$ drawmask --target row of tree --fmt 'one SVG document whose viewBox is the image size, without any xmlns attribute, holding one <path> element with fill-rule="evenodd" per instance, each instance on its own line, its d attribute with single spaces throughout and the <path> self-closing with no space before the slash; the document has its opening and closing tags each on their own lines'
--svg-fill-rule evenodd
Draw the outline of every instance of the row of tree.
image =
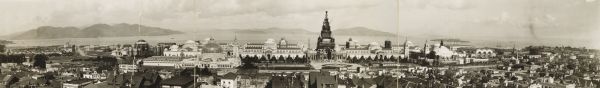
<svg viewBox="0 0 600 88">
<path fill-rule="evenodd" d="M 252 56 L 246 55 L 246 56 L 241 59 L 244 60 L 248 60 L 249 62 L 256 63 L 308 63 L 308 59 L 305 57 L 299 57 L 297 54 L 295 57 L 287 56 L 288 57 L 279 56 L 278 58 L 272 57 L 269 56 L 269 55 L 261 57 L 255 56 L 257 55 Z"/>
<path fill-rule="evenodd" d="M 22 54 L 19 54 L 15 55 L 0 55 L 0 63 L 22 63 L 26 61 L 27 61 L 26 55 Z M 32 64 L 34 68 L 46 68 L 46 60 L 48 60 L 48 56 L 47 56 L 44 54 L 35 54 L 37 55 L 32 55 L 34 56 L 30 59 L 33 61 L 33 64 Z"/>
<path fill-rule="evenodd" d="M 24 54 L 7 55 L 1 54 L 0 54 L 0 63 L 21 63 L 26 61 L 25 56 Z"/>
</svg>

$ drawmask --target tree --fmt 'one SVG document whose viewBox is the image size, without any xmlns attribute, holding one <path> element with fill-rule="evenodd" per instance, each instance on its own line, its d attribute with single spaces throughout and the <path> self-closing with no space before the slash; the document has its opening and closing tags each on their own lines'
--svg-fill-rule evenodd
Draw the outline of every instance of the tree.
<svg viewBox="0 0 600 88">
<path fill-rule="evenodd" d="M 263 62 L 267 62 L 268 61 L 265 56 L 261 56 L 263 57 L 260 57 L 260 61 Z"/>
<path fill-rule="evenodd" d="M 427 58 L 432 59 L 437 59 L 437 56 L 435 51 L 431 51 L 428 55 L 427 53 Z"/>
<path fill-rule="evenodd" d="M 397 62 L 399 61 L 394 57 L 396 56 L 391 56 L 387 59 L 390 59 L 390 61 Z"/>
<path fill-rule="evenodd" d="M 286 62 L 287 61 L 281 54 L 278 59 L 277 57 L 277 62 L 279 63 Z"/>
<path fill-rule="evenodd" d="M 285 60 L 287 64 L 288 63 L 293 63 L 294 61 L 293 62 L 294 58 L 293 60 L 292 57 L 288 55 Z"/>
<path fill-rule="evenodd" d="M 46 60 L 49 58 L 44 54 L 35 54 L 33 60 L 34 58 L 33 67 L 38 68 L 46 68 Z"/>
<path fill-rule="evenodd" d="M 200 75 L 205 76 L 209 76 L 214 74 L 209 70 L 207 66 L 206 66 L 202 69 L 201 70 L 199 74 Z M 195 68 L 198 69 L 200 68 Z"/>
<path fill-rule="evenodd" d="M 332 56 L 332 50 L 328 48 L 326 49 L 327 55 L 327 59 L 333 59 Z"/>
<path fill-rule="evenodd" d="M 294 58 L 294 61 L 297 63 L 304 63 L 302 59 L 298 57 L 300 56 L 296 55 Z"/>
<path fill-rule="evenodd" d="M 357 57 L 355 56 L 353 56 L 351 60 L 351 63 L 355 63 L 357 61 Z"/>
<path fill-rule="evenodd" d="M 265 88 L 273 88 L 273 84 L 272 81 L 274 79 L 269 80 L 266 84 Z"/>
<path fill-rule="evenodd" d="M 191 77 L 193 73 L 193 69 L 185 69 L 181 71 L 180 71 L 178 75 L 187 77 Z"/>
<path fill-rule="evenodd" d="M 259 67 L 255 65 L 252 61 L 253 60 L 247 59 L 243 60 L 242 61 L 242 65 L 238 67 L 238 72 L 241 73 L 256 73 L 258 68 Z"/>
<path fill-rule="evenodd" d="M 255 65 L 254 65 L 252 61 L 248 59 L 244 59 L 243 61 L 242 59 L 242 66 L 238 67 L 241 69 L 256 69 L 259 68 Z"/>
<path fill-rule="evenodd" d="M 524 49 L 528 51 L 530 55 L 537 55 L 541 54 L 542 48 L 543 47 L 529 46 Z"/>
<path fill-rule="evenodd" d="M 251 58 L 253 63 L 260 63 L 261 62 L 258 57 L 254 56 L 256 57 L 253 57 Z"/>
<path fill-rule="evenodd" d="M 276 63 L 276 61 L 277 61 L 275 57 L 268 57 L 269 59 L 269 63 Z"/>
<path fill-rule="evenodd" d="M 365 60 L 364 56 L 361 56 L 359 60 L 359 62 L 364 62 Z"/>
<path fill-rule="evenodd" d="M 391 59 L 386 56 L 382 56 L 385 61 L 391 61 Z"/>
</svg>

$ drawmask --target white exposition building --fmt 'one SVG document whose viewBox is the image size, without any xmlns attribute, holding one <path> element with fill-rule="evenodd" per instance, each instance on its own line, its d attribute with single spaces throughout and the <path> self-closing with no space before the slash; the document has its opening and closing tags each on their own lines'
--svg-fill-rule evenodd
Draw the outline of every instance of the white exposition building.
<svg viewBox="0 0 600 88">
<path fill-rule="evenodd" d="M 422 53 L 426 56 L 431 56 L 429 55 L 433 54 L 437 57 L 436 58 L 426 57 L 424 58 L 429 62 L 439 61 L 441 64 L 464 64 L 482 62 L 488 62 L 490 57 L 495 57 L 496 55 L 494 49 L 488 48 L 474 48 L 467 45 L 456 45 L 458 44 L 451 45 L 447 45 L 443 43 L 445 42 L 441 40 L 439 44 L 437 44 L 427 45 L 426 43 Z"/>
<path fill-rule="evenodd" d="M 403 52 L 411 52 L 408 50 L 412 48 L 412 46 L 408 44 L 402 45 L 393 45 L 392 46 L 391 41 L 387 40 L 383 42 L 385 43 L 382 45 L 376 42 L 373 42 L 366 45 L 360 45 L 357 41 L 353 41 L 351 37 L 346 43 L 347 44 L 339 45 L 341 48 L 338 53 L 338 54 L 342 55 L 344 59 L 352 61 L 395 61 L 399 59 L 406 58 L 407 58 L 408 54 Z"/>
<path fill-rule="evenodd" d="M 163 55 L 166 56 L 197 56 L 201 54 L 201 46 L 199 41 L 195 41 L 189 40 L 182 45 L 173 45 L 168 48 L 165 48 L 163 51 Z"/>
<path fill-rule="evenodd" d="M 224 52 L 223 48 L 218 44 L 211 38 L 208 42 L 208 43 L 203 46 L 202 50 L 202 54 L 194 58 L 184 59 L 179 63 L 174 66 L 177 68 L 184 68 L 197 67 L 218 68 L 234 68 L 240 65 L 241 64 L 240 59 L 236 57 L 236 55 Z"/>
<path fill-rule="evenodd" d="M 179 68 L 190 68 L 194 67 L 205 68 L 203 67 L 210 68 L 235 68 L 241 64 L 239 57 L 235 54 L 239 52 L 238 46 L 234 43 L 230 44 L 221 44 L 217 43 L 213 38 L 210 38 L 201 43 L 196 41 L 188 41 L 182 45 L 174 45 L 163 51 L 163 56 L 156 56 L 143 59 L 143 66 L 163 66 Z"/>
<path fill-rule="evenodd" d="M 240 57 L 243 59 L 254 58 L 262 58 L 259 60 L 263 62 L 272 61 L 284 62 L 289 61 L 297 61 L 297 59 L 305 58 L 306 55 L 305 52 L 308 48 L 306 47 L 300 43 L 295 44 L 289 42 L 283 38 L 277 42 L 273 39 L 268 39 L 263 43 L 248 43 L 244 45 L 243 44 L 243 49 L 240 53 Z"/>
</svg>

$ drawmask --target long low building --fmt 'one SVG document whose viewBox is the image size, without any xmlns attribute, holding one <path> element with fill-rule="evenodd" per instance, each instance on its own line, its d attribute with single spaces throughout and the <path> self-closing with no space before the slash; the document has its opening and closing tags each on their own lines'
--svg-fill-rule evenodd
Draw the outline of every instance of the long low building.
<svg viewBox="0 0 600 88">
<path fill-rule="evenodd" d="M 176 64 L 175 68 L 189 68 L 198 67 L 203 68 L 201 67 L 212 68 L 234 68 L 240 66 L 241 62 L 238 58 L 230 57 L 226 57 L 225 55 L 216 53 L 210 53 L 208 54 L 202 54 L 200 58 L 195 58 L 185 59 L 182 61 Z"/>
<path fill-rule="evenodd" d="M 307 61 L 299 60 L 296 59 L 303 59 L 307 56 L 305 52 L 307 47 L 303 45 L 300 43 L 291 43 L 286 40 L 283 38 L 277 42 L 273 39 L 268 39 L 263 43 L 248 43 L 244 45 L 243 44 L 242 52 L 239 53 L 241 59 L 258 58 L 263 58 L 265 59 L 260 59 L 260 61 L 265 62 L 269 61 L 286 62 L 290 62 L 299 61 L 303 63 Z"/>
<path fill-rule="evenodd" d="M 203 44 L 203 47 L 198 50 L 203 53 L 198 55 L 185 57 L 179 56 L 159 56 L 151 57 L 144 59 L 143 60 L 143 66 L 162 66 L 178 68 L 190 68 L 197 67 L 204 68 L 202 67 L 211 68 L 234 68 L 240 66 L 241 63 L 240 58 L 225 49 L 223 49 L 221 45 L 216 43 L 215 43 L 214 39 L 211 38 L 211 39 L 207 41 L 207 44 Z"/>
<path fill-rule="evenodd" d="M 154 57 L 149 57 L 143 60 L 143 65 L 148 66 L 173 66 L 173 67 L 177 65 L 177 63 L 181 62 L 185 58 L 193 58 L 191 57 L 187 57 L 171 56 L 152 56 Z"/>
<path fill-rule="evenodd" d="M 237 67 L 241 64 L 240 60 L 239 60 L 235 58 L 209 58 L 203 57 L 205 58 L 199 57 L 180 58 L 176 58 L 170 57 L 164 58 L 164 57 L 159 59 L 155 57 L 151 59 L 144 59 L 143 62 L 143 66 L 157 66 L 164 67 L 185 68 L 190 68 L 197 67 L 204 68 L 202 67 L 213 68 L 233 68 Z M 204 56 L 209 55 L 211 54 L 204 54 L 200 56 Z"/>
</svg>

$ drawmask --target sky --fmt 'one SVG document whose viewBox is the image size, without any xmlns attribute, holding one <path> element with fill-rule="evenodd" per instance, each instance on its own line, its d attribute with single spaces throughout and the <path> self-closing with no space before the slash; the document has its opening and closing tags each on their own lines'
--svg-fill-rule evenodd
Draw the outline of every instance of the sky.
<svg viewBox="0 0 600 88">
<path fill-rule="evenodd" d="M 328 11 L 332 29 L 358 27 L 364 27 L 382 31 L 395 33 L 399 32 L 403 36 L 415 36 L 433 38 L 439 37 L 454 38 L 479 39 L 488 40 L 493 39 L 508 40 L 513 39 L 534 40 L 569 41 L 573 40 L 593 42 L 586 45 L 600 45 L 600 35 L 599 24 L 600 2 L 595 0 L 0 0 L 0 35 L 6 35 L 26 31 L 42 26 L 65 26 L 84 27 L 99 23 L 113 24 L 122 23 L 140 24 L 184 31 L 222 29 L 248 29 L 277 27 L 282 28 L 304 29 L 315 32 L 319 32 L 325 11 Z"/>
<path fill-rule="evenodd" d="M 511 36 L 517 38 L 556 38 L 583 39 L 599 33 L 598 30 L 599 10 L 600 12 L 598 1 L 592 0 L 400 0 L 400 19 L 401 31 L 411 32 L 416 31 L 428 31 L 432 33 L 418 34 L 421 35 L 447 36 L 455 36 L 459 37 L 468 36 L 507 37 Z M 530 29 L 529 25 L 534 25 Z"/>
<path fill-rule="evenodd" d="M 398 5 L 397 1 L 389 0 L 280 0 L 0 0 L 0 11 L 4 14 L 0 14 L 0 31 L 4 31 L 0 35 L 7 34 L 29 30 L 41 26 L 68 26 L 83 27 L 98 23 L 114 24 L 121 23 L 132 23 L 178 30 L 236 29 L 271 28 L 271 27 L 286 28 L 299 28 L 317 32 L 319 31 L 326 11 L 329 11 L 330 20 L 334 29 L 342 28 L 361 27 L 366 27 L 395 33 L 398 28 Z"/>
</svg>

